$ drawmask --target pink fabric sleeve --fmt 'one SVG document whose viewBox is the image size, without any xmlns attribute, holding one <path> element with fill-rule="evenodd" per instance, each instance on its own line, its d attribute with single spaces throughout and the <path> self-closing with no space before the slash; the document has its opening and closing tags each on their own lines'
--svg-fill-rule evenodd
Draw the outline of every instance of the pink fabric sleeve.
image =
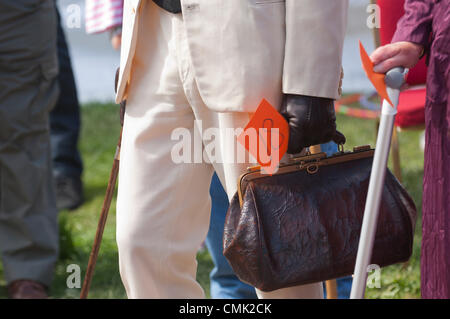
<svg viewBox="0 0 450 319">
<path fill-rule="evenodd" d="M 85 0 L 86 32 L 90 34 L 104 32 L 114 27 L 120 26 L 122 25 L 123 9 L 123 0 Z"/>
<path fill-rule="evenodd" d="M 405 14 L 399 21 L 397 25 L 397 29 L 391 42 L 409 41 L 423 46 L 427 52 L 431 44 L 432 16 L 433 7 L 436 0 L 406 0 L 405 5 Z"/>
</svg>

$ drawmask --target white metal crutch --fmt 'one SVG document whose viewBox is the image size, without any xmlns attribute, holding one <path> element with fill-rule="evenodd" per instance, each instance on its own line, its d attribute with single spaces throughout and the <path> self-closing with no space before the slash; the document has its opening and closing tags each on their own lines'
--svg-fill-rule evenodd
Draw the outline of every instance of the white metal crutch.
<svg viewBox="0 0 450 319">
<path fill-rule="evenodd" d="M 387 72 L 385 79 L 388 94 L 393 106 L 390 105 L 388 101 L 383 100 L 379 129 L 368 190 L 359 243 L 350 298 L 353 299 L 363 299 L 365 291 L 367 276 L 367 269 L 369 265 L 372 254 L 374 240 L 376 231 L 379 209 L 386 171 L 394 122 L 398 104 L 400 89 L 404 82 L 405 69 L 398 67 Z"/>
</svg>

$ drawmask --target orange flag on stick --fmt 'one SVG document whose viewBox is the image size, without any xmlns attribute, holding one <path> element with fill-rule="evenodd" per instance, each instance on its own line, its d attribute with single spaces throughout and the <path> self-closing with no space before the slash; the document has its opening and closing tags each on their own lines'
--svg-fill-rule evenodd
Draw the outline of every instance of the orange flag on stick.
<svg viewBox="0 0 450 319">
<path fill-rule="evenodd" d="M 281 159 L 287 151 L 289 134 L 289 128 L 288 124 L 284 118 L 267 100 L 263 99 L 252 117 L 242 133 L 238 136 L 238 140 L 257 161 L 260 165 L 263 171 L 268 174 L 273 174 L 278 168 L 279 163 Z"/>
<path fill-rule="evenodd" d="M 360 40 L 359 42 L 360 50 L 360 54 L 363 67 L 369 79 L 374 86 L 381 98 L 387 100 L 392 107 L 394 105 L 391 101 L 387 92 L 385 81 L 385 74 L 379 73 L 375 73 L 373 70 L 374 65 L 363 46 Z"/>
</svg>

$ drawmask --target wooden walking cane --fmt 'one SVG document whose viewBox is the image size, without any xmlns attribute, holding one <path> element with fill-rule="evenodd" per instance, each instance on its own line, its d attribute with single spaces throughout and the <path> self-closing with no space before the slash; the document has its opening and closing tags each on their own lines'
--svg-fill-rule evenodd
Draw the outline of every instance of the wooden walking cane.
<svg viewBox="0 0 450 319">
<path fill-rule="evenodd" d="M 101 212 L 93 245 L 90 255 L 87 268 L 80 295 L 80 299 L 85 299 L 87 298 L 99 251 L 104 230 L 116 183 L 119 170 L 120 153 L 123 127 L 123 121 L 126 104 L 126 99 L 120 103 L 120 120 L 121 130 L 120 132 L 113 163 Z M 117 93 L 120 68 L 117 68 L 115 75 L 114 90 Z"/>
<path fill-rule="evenodd" d="M 327 299 L 338 299 L 337 288 L 337 284 L 336 280 L 329 280 L 325 282 L 325 283 L 327 295 Z M 319 145 L 314 145 L 309 147 L 309 150 L 311 154 L 320 153 L 321 151 L 321 146 Z"/>
<path fill-rule="evenodd" d="M 120 151 L 122 135 L 122 128 L 116 150 L 108 184 L 99 220 L 97 229 L 86 272 L 82 288 L 81 290 L 80 299 L 86 299 L 88 295 L 89 290 L 97 259 L 99 251 L 104 230 L 106 223 L 109 210 L 114 192 L 119 169 Z"/>
</svg>

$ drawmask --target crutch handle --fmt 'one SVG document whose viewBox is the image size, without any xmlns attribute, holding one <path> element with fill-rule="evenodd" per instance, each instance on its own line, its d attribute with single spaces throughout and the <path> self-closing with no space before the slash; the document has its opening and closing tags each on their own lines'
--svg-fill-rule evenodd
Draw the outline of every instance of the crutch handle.
<svg viewBox="0 0 450 319">
<path fill-rule="evenodd" d="M 385 78 L 385 82 L 387 86 L 393 89 L 400 89 L 403 84 L 404 84 L 405 80 L 406 69 L 402 67 L 395 67 L 387 72 Z"/>
</svg>

